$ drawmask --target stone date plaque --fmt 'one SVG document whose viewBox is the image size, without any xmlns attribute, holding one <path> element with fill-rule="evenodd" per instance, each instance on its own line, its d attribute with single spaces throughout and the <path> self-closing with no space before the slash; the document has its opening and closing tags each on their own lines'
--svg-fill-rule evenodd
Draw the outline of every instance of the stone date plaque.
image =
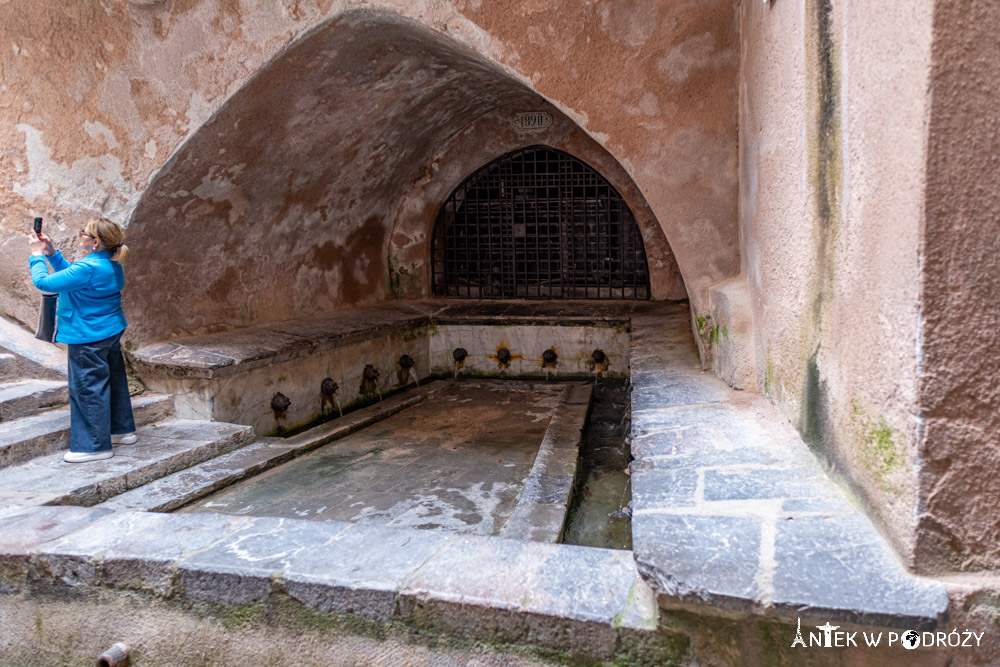
<svg viewBox="0 0 1000 667">
<path fill-rule="evenodd" d="M 530 130 L 543 129 L 551 127 L 553 123 L 553 117 L 549 113 L 542 111 L 537 111 L 533 112 L 522 112 L 515 114 L 511 122 L 512 126 L 516 129 L 521 130 Z"/>
</svg>

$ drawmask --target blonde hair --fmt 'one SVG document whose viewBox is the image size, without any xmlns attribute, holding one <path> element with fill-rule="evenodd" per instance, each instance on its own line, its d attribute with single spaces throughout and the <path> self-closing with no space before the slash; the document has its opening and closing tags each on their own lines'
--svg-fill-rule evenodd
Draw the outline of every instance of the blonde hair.
<svg viewBox="0 0 1000 667">
<path fill-rule="evenodd" d="M 127 262 L 129 255 L 128 247 L 123 244 L 124 236 L 124 230 L 119 224 L 106 218 L 98 218 L 87 221 L 84 228 L 86 233 L 97 239 L 104 250 L 112 253 L 111 260 L 123 264 Z"/>
</svg>

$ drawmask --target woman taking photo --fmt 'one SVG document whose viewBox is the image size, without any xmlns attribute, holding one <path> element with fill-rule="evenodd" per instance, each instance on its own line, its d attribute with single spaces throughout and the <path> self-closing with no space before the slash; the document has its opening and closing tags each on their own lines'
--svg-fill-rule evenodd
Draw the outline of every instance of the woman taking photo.
<svg viewBox="0 0 1000 667">
<path fill-rule="evenodd" d="M 46 235 L 31 232 L 29 261 L 33 283 L 42 291 L 59 294 L 56 341 L 68 345 L 68 380 L 70 400 L 70 449 L 63 460 L 73 463 L 112 458 L 112 443 L 131 444 L 137 441 L 124 363 L 120 348 L 120 338 L 127 325 L 121 306 L 121 291 L 124 285 L 123 263 L 128 259 L 128 249 L 123 243 L 124 231 L 116 222 L 102 218 L 88 221 L 79 232 L 78 247 L 84 256 L 70 265 Z M 54 272 L 47 273 L 46 258 Z"/>
</svg>

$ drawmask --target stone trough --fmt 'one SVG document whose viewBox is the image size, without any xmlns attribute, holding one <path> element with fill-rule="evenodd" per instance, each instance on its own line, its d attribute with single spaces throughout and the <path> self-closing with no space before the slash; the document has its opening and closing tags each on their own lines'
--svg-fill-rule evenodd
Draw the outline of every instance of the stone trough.
<svg viewBox="0 0 1000 667">
<path fill-rule="evenodd" d="M 262 431 L 273 432 L 277 423 L 263 398 L 277 388 L 291 398 L 289 426 L 315 418 L 323 376 L 361 377 L 363 366 L 410 354 L 421 380 L 435 374 L 452 378 L 389 394 L 410 384 L 403 377 L 383 385 L 385 399 L 348 412 L 288 438 L 269 437 L 109 496 L 95 507 L 39 506 L 13 499 L 0 509 L 0 571 L 6 609 L 18 600 L 65 612 L 63 591 L 86 591 L 93 604 L 111 614 L 128 597 L 184 615 L 206 603 L 218 618 L 252 609 L 297 609 L 325 615 L 338 627 L 352 627 L 351 617 L 411 633 L 511 646 L 597 661 L 623 655 L 640 664 L 687 660 L 722 641 L 731 623 L 774 623 L 774 650 L 786 650 L 796 624 L 838 623 L 844 628 L 935 629 L 948 619 L 949 597 L 942 583 L 909 575 L 864 513 L 825 472 L 791 426 L 761 397 L 733 390 L 701 369 L 685 304 L 466 304 L 419 301 L 310 323 L 295 323 L 144 348 L 137 353 L 140 371 L 150 384 L 174 394 L 179 417 L 232 415 Z M 468 354 L 465 370 L 504 377 L 545 377 L 543 350 L 557 347 L 560 377 L 592 378 L 597 346 L 611 362 L 602 372 L 628 372 L 632 386 L 633 552 L 557 544 L 565 514 L 539 485 L 572 469 L 590 394 L 587 384 L 568 384 L 504 535 L 474 535 L 333 521 L 229 515 L 209 512 L 164 514 L 214 491 L 306 453 L 446 390 L 456 382 L 452 350 L 462 342 Z M 495 358 L 500 343 L 523 358 L 501 369 Z M 308 396 L 285 390 L 295 378 L 307 378 Z M 549 342 L 547 327 L 569 332 L 568 341 Z M 84 601 L 69 605 L 83 615 Z"/>
</svg>

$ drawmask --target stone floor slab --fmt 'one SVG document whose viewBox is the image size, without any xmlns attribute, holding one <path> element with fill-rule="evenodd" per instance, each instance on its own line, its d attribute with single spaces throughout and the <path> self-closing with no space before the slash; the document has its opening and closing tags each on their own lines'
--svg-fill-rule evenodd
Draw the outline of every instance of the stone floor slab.
<svg viewBox="0 0 1000 667">
<path fill-rule="evenodd" d="M 309 522 L 278 518 L 256 518 L 250 526 L 233 534 L 215 546 L 179 562 L 180 581 L 185 596 L 189 599 L 228 605 L 252 604 L 266 600 L 271 590 L 271 579 L 290 565 L 293 559 L 326 543 L 347 528 L 348 524 L 337 522 Z"/>
<path fill-rule="evenodd" d="M 696 503 L 695 495 L 698 484 L 698 472 L 693 469 L 671 470 L 643 469 L 634 469 L 631 477 L 632 491 L 632 505 L 634 510 L 651 511 L 674 508 L 691 507 Z"/>
<path fill-rule="evenodd" d="M 798 468 L 784 469 L 763 468 L 732 471 L 707 470 L 704 475 L 704 500 L 709 501 L 762 499 L 769 498 L 817 498 L 824 499 L 836 497 L 838 490 L 826 477 L 814 470 Z"/>
<path fill-rule="evenodd" d="M 355 524 L 336 535 L 327 543 L 292 560 L 282 576 L 284 588 L 293 597 L 315 610 L 357 614 L 386 621 L 395 614 L 399 589 L 407 578 L 445 544 L 449 537 L 445 534 L 407 529 L 391 529 Z"/>
<path fill-rule="evenodd" d="M 739 611 L 752 611 L 758 601 L 759 592 L 757 584 L 761 547 L 761 521 L 755 518 L 674 514 L 649 514 L 637 510 L 633 515 L 633 551 L 639 571 L 660 592 L 684 603 L 706 604 Z"/>
<path fill-rule="evenodd" d="M 669 384 L 634 388 L 632 395 L 632 409 L 633 421 L 642 411 L 657 410 L 668 407 L 700 403 L 723 401 L 728 400 L 731 390 L 716 378 L 710 378 L 706 376 L 692 376 Z"/>
<path fill-rule="evenodd" d="M 777 526 L 773 603 L 778 611 L 790 617 L 809 615 L 816 619 L 834 617 L 859 624 L 922 630 L 934 629 L 936 621 L 943 618 L 948 608 L 948 594 L 940 583 L 915 578 L 903 569 L 884 540 L 875 530 L 868 519 L 858 514 L 830 517 L 802 517 L 779 522 Z"/>
</svg>

